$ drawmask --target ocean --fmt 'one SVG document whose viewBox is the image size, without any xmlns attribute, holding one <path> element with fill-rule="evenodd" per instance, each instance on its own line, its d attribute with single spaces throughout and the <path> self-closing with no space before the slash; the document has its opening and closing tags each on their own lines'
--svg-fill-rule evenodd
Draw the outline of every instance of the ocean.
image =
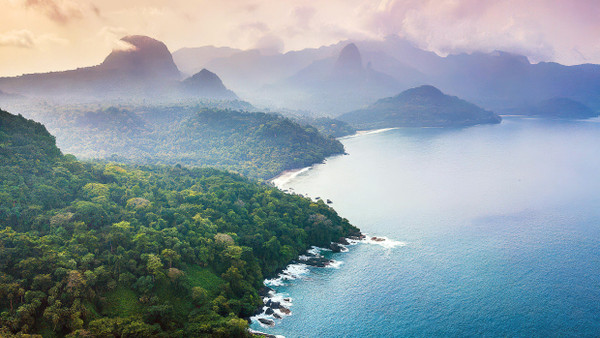
<svg viewBox="0 0 600 338">
<path fill-rule="evenodd" d="M 252 329 L 288 337 L 389 337 L 480 336 L 493 337 L 600 336 L 600 120 L 572 121 L 507 117 L 501 124 L 455 129 L 396 129 L 342 138 L 348 155 L 333 157 L 324 163 L 277 181 L 278 187 L 315 198 L 331 199 L 332 207 L 368 235 L 387 238 L 384 242 L 366 241 L 347 246 L 348 252 L 336 253 L 320 250 L 321 254 L 336 261 L 331 267 L 319 268 L 297 264 L 289 267 L 285 278 L 266 282 L 278 292 L 274 297 L 285 302 L 292 314 L 275 320 L 275 327 L 267 327 L 253 320 Z"/>
</svg>

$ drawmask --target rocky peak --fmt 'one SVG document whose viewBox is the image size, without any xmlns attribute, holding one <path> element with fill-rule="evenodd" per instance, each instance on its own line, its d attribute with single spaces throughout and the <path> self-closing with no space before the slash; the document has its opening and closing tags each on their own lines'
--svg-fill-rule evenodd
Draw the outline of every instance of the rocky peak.
<svg viewBox="0 0 600 338">
<path fill-rule="evenodd" d="M 204 68 L 199 72 L 195 74 L 191 77 L 185 80 L 186 83 L 213 87 L 226 88 L 223 84 L 221 79 L 214 73 Z"/>
<path fill-rule="evenodd" d="M 195 94 L 196 95 L 213 97 L 218 98 L 236 98 L 235 94 L 226 88 L 219 76 L 212 72 L 206 69 L 202 69 L 201 71 L 186 79 L 182 83 L 183 87 L 186 92 Z"/>
<path fill-rule="evenodd" d="M 99 67 L 104 70 L 115 70 L 142 78 L 150 78 L 159 77 L 167 79 L 178 79 L 181 75 L 174 62 L 171 54 L 164 43 L 146 36 L 133 35 L 122 38 L 121 41 L 125 44 L 124 48 L 116 49 L 111 52 Z"/>
<path fill-rule="evenodd" d="M 355 74 L 363 72 L 362 59 L 359 51 L 357 47 L 354 43 L 350 43 L 343 48 L 339 55 L 337 60 L 335 64 L 334 71 L 337 74 Z"/>
</svg>

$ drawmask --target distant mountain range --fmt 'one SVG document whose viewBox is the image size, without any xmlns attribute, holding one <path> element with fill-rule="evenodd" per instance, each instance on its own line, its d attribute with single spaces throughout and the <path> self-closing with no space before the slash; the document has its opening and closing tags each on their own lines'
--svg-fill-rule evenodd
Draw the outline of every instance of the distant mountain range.
<svg viewBox="0 0 600 338">
<path fill-rule="evenodd" d="M 369 64 L 365 66 L 360 52 L 355 44 L 351 43 L 342 49 L 336 58 L 329 58 L 315 61 L 290 77 L 269 86 L 264 87 L 262 91 L 263 95 L 268 97 L 276 105 L 281 106 L 289 104 L 298 109 L 306 109 L 331 114 L 345 112 L 372 102 L 380 97 L 390 95 L 399 91 L 402 87 L 401 83 L 387 74 L 374 70 Z"/>
<path fill-rule="evenodd" d="M 46 97 L 76 99 L 90 99 L 121 98 L 125 100 L 140 98 L 147 101 L 182 98 L 237 99 L 236 95 L 225 87 L 220 79 L 213 73 L 203 70 L 189 79 L 180 82 L 182 75 L 174 62 L 171 54 L 164 43 L 145 36 L 127 36 L 121 39 L 129 47 L 122 49 L 117 49 L 111 52 L 100 65 L 67 71 L 38 74 L 29 74 L 16 77 L 8 77 L 0 78 L 0 89 L 32 97 Z"/>
<path fill-rule="evenodd" d="M 0 89 L 6 93 L 35 97 L 141 100 L 145 103 L 198 99 L 220 100 L 237 99 L 234 91 L 244 99 L 262 107 L 274 110 L 304 111 L 315 116 L 333 116 L 365 107 L 380 99 L 413 87 L 430 84 L 451 95 L 459 96 L 484 108 L 503 114 L 512 114 L 546 100 L 561 98 L 577 101 L 590 108 L 593 113 L 600 111 L 600 65 L 589 64 L 569 66 L 545 62 L 532 65 L 525 56 L 502 52 L 449 55 L 445 57 L 421 49 L 394 35 L 381 40 L 343 41 L 333 45 L 275 54 L 264 55 L 260 51 L 208 46 L 182 49 L 171 54 L 164 43 L 145 36 L 128 36 L 121 40 L 130 47 L 113 51 L 100 65 L 68 71 L 0 78 Z"/>
<path fill-rule="evenodd" d="M 367 107 L 341 115 L 337 118 L 346 122 L 359 129 L 371 129 L 395 127 L 456 127 L 492 123 L 500 123 L 501 118 L 494 113 L 483 109 L 473 104 L 453 96 L 444 95 L 438 88 L 428 85 L 407 90 L 395 96 L 382 99 Z"/>
<path fill-rule="evenodd" d="M 566 66 L 550 62 L 531 64 L 525 56 L 498 51 L 490 53 L 480 53 L 449 55 L 445 57 L 420 49 L 410 42 L 396 36 L 391 36 L 382 40 L 342 41 L 333 45 L 272 55 L 263 55 L 258 51 L 228 51 L 233 54 L 209 56 L 209 50 L 204 49 L 203 63 L 192 67 L 190 59 L 185 60 L 186 69 L 198 69 L 202 66 L 206 66 L 221 75 L 234 91 L 242 93 L 245 98 L 255 103 L 289 108 L 310 109 L 319 114 L 334 115 L 339 112 L 353 110 L 399 91 L 426 84 L 431 84 L 449 94 L 458 96 L 484 107 L 501 113 L 508 113 L 519 107 L 534 105 L 541 101 L 557 97 L 569 98 L 587 105 L 594 111 L 600 110 L 600 66 L 590 64 Z M 365 68 L 392 78 L 396 81 L 394 90 L 381 90 L 368 102 L 360 104 L 361 100 L 349 104 L 348 98 L 364 93 L 353 93 L 346 96 L 322 94 L 327 100 L 316 102 L 312 92 L 303 89 L 307 77 L 317 78 L 333 67 L 341 51 L 353 42 L 359 51 Z M 182 50 L 173 55 L 183 54 Z"/>
<path fill-rule="evenodd" d="M 515 109 L 513 113 L 517 115 L 527 115 L 540 117 L 559 118 L 564 118 L 585 119 L 599 116 L 598 112 L 593 110 L 583 103 L 567 98 L 550 98 L 552 99 L 544 100 L 534 105 L 522 107 Z"/>
</svg>

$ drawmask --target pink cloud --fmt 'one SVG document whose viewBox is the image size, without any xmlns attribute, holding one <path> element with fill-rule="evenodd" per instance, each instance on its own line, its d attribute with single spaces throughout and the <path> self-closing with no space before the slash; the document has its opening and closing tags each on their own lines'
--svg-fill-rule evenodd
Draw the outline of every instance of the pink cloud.
<svg viewBox="0 0 600 338">
<path fill-rule="evenodd" d="M 28 8 L 40 10 L 49 18 L 54 21 L 61 24 L 65 24 L 74 19 L 78 19 L 83 17 L 83 13 L 78 3 L 68 0 L 26 0 L 24 4 Z"/>
<path fill-rule="evenodd" d="M 527 1 L 517 0 L 484 1 L 474 0 L 387 0 L 372 8 L 366 22 L 365 28 L 382 35 L 396 34 L 406 37 L 422 47 L 442 54 L 464 52 L 502 50 L 526 54 L 535 60 L 558 60 L 569 63 L 576 63 L 582 61 L 582 55 L 594 55 L 600 52 L 593 41 L 598 39 L 600 34 L 600 6 L 597 1 L 588 0 L 556 1 L 532 0 Z"/>
</svg>

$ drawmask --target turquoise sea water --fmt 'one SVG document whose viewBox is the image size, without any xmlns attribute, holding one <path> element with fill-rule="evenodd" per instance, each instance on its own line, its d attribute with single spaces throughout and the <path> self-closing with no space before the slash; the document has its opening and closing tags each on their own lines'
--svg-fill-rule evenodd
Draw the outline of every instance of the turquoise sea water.
<svg viewBox="0 0 600 338">
<path fill-rule="evenodd" d="M 368 234 L 386 237 L 404 244 L 391 247 L 362 243 L 348 247 L 350 252 L 335 254 L 325 253 L 342 264 L 335 268 L 312 268 L 275 289 L 284 296 L 292 298 L 292 315 L 276 321 L 276 327 L 266 328 L 254 322 L 251 327 L 265 332 L 293 337 L 504 336 L 600 336 L 600 121 L 553 121 L 533 119 L 506 118 L 502 124 L 451 130 L 431 129 L 400 129 L 343 139 L 348 155 L 336 157 L 299 175 L 282 186 L 300 193 L 331 199 L 336 210 Z"/>
</svg>

